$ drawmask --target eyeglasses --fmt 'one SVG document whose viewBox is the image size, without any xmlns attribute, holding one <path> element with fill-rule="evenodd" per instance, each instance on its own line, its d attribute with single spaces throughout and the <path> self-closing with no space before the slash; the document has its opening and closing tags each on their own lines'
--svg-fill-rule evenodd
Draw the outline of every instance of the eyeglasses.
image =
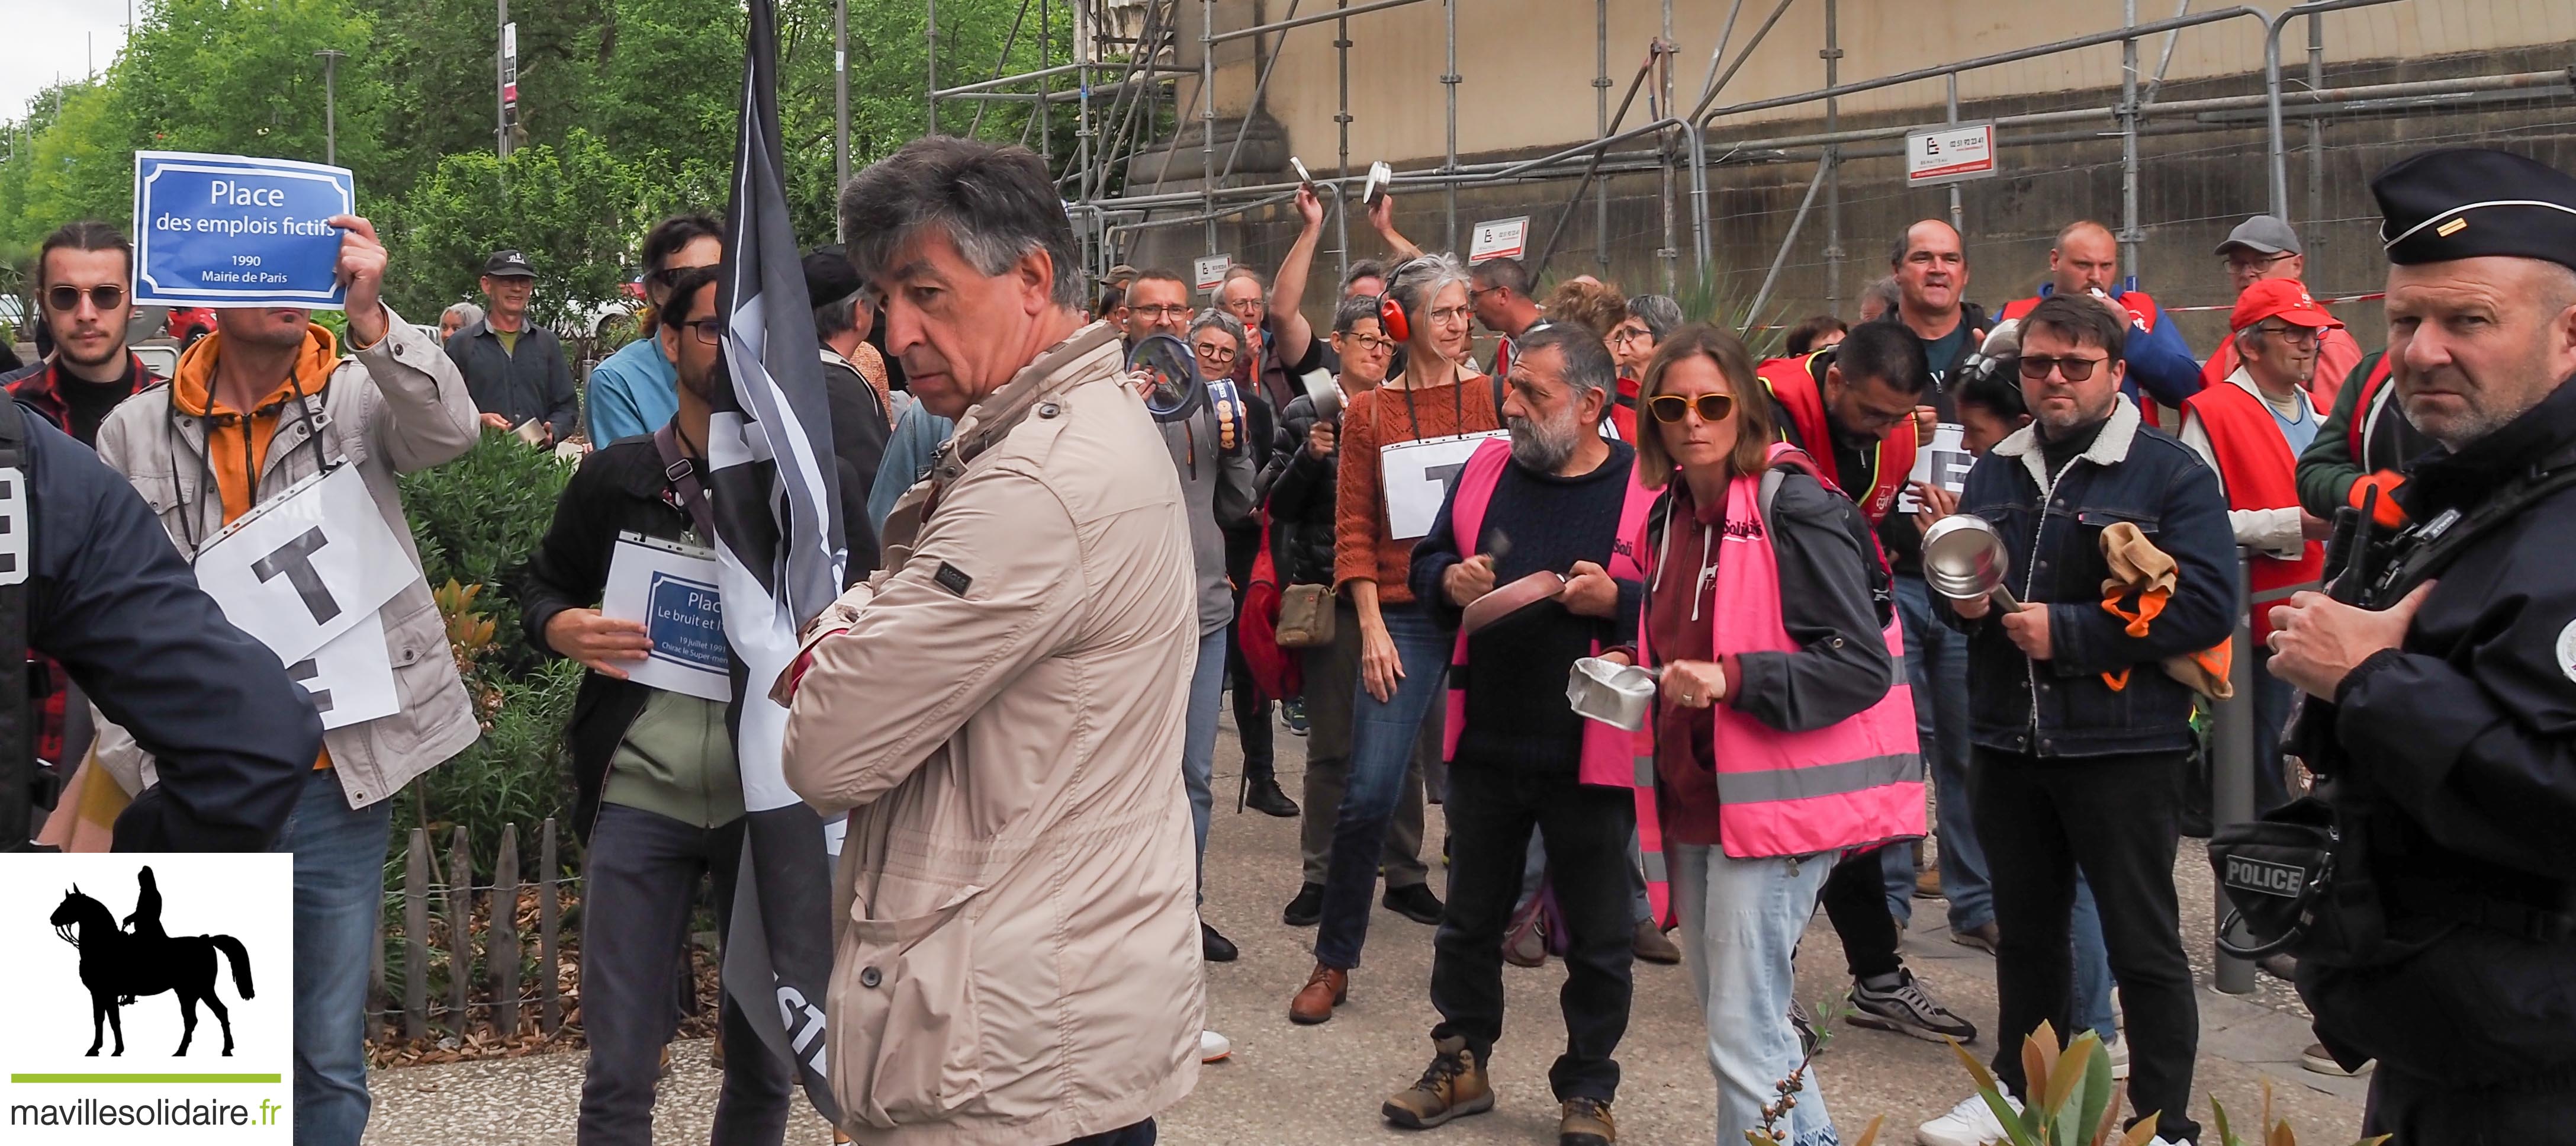
<svg viewBox="0 0 2576 1146">
<path fill-rule="evenodd" d="M 1613 330 L 1608 338 L 1610 342 L 1622 345 L 1641 340 L 1651 341 L 1654 337 L 1651 331 L 1643 328 L 1629 327 L 1623 327 Z"/>
<path fill-rule="evenodd" d="M 1433 308 L 1427 315 L 1432 324 L 1441 325 L 1466 321 L 1471 316 L 1471 309 L 1467 307 Z"/>
<path fill-rule="evenodd" d="M 2247 257 L 2239 255 L 2230 255 L 2226 261 L 2230 271 L 2237 273 L 2256 273 L 2277 263 L 2295 257 L 2293 253 L 2284 251 L 2265 256 Z"/>
<path fill-rule="evenodd" d="M 1344 341 L 1355 347 L 1358 352 L 1365 353 L 1373 352 L 1382 353 L 1390 352 L 1399 344 L 1393 340 L 1375 335 L 1346 334 L 1341 336 Z"/>
<path fill-rule="evenodd" d="M 2062 357 L 2026 356 L 2019 359 L 2019 370 L 2022 377 L 2034 381 L 2046 379 L 2054 368 L 2067 382 L 2084 382 L 2092 376 L 2097 365 L 2106 361 L 2107 357 L 2092 357 L 2072 356 Z"/>
<path fill-rule="evenodd" d="M 2317 341 L 2322 333 L 2318 329 L 2292 325 L 2275 326 L 2267 324 L 2259 326 L 2255 329 L 2268 336 L 2281 338 L 2294 344 L 2305 344 Z"/>
<path fill-rule="evenodd" d="M 1723 393 L 1705 393 L 1693 398 L 1670 394 L 1656 396 L 1647 401 L 1648 412 L 1658 421 L 1668 423 L 1682 423 L 1686 411 L 1696 410 L 1702 422 L 1714 423 L 1726 420 L 1731 414 L 1735 400 L 1732 395 Z"/>
<path fill-rule="evenodd" d="M 98 284 L 85 289 L 69 285 L 55 285 L 47 291 L 46 300 L 51 309 L 67 313 L 77 310 L 84 293 L 95 307 L 102 312 L 117 309 L 126 297 L 125 287 L 113 284 Z"/>
<path fill-rule="evenodd" d="M 1183 318 L 1191 313 L 1191 308 L 1185 304 L 1130 306 L 1130 313 L 1150 320 L 1169 318 Z"/>
<path fill-rule="evenodd" d="M 1204 360 L 1221 363 L 1232 362 L 1237 356 L 1237 350 L 1231 347 L 1213 343 L 1197 345 L 1194 349 L 1197 356 Z"/>
<path fill-rule="evenodd" d="M 684 324 L 701 344 L 713 346 L 721 344 L 722 335 L 726 327 L 726 320 L 719 318 L 709 318 L 688 322 Z"/>
</svg>

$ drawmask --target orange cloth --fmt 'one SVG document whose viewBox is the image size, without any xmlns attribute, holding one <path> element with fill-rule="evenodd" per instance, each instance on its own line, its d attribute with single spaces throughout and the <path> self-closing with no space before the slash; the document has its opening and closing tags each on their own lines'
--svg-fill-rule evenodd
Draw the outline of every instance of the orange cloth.
<svg viewBox="0 0 2576 1146">
<path fill-rule="evenodd" d="M 2393 471 L 2381 470 L 2357 478 L 2349 489 L 2348 502 L 2355 509 L 2364 509 L 2370 491 L 2376 489 L 2379 495 L 2375 503 L 2369 507 L 2375 524 L 2380 528 L 2395 529 L 2404 526 L 2407 521 L 2406 514 L 2393 495 L 2405 482 L 2404 476 Z"/>
<path fill-rule="evenodd" d="M 313 397 L 322 394 L 341 357 L 338 342 L 327 328 L 310 324 L 290 376 L 257 401 L 247 416 L 219 403 L 212 394 L 223 338 L 220 330 L 206 335 L 181 358 L 171 385 L 173 406 L 179 413 L 203 419 L 208 464 L 215 476 L 227 526 L 257 505 L 257 482 L 284 403 L 299 393 Z M 327 747 L 318 755 L 316 770 L 331 767 Z"/>
<path fill-rule="evenodd" d="M 2134 523 L 2118 522 L 2105 530 L 2100 545 L 2112 575 L 2102 583 L 2103 609 L 2127 622 L 2126 634 L 2141 638 L 2151 631 L 2151 621 L 2162 612 L 2176 585 L 2176 563 L 2170 555 L 2150 543 Z M 2184 656 L 2167 657 L 2161 666 L 2168 676 L 2215 700 L 2233 697 L 2231 641 L 2222 643 Z M 2105 683 L 2115 691 L 2125 690 L 2129 672 L 2102 673 Z M 2123 610 L 2120 600 L 2134 593 L 2138 602 L 2133 610 Z"/>
</svg>

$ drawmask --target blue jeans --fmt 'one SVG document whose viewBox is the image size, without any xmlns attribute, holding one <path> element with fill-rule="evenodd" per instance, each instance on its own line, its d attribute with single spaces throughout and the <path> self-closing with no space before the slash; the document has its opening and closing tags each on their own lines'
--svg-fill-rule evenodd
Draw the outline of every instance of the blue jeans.
<svg viewBox="0 0 2576 1146">
<path fill-rule="evenodd" d="M 1832 855 L 1743 860 L 1729 858 L 1717 847 L 1666 841 L 1670 888 L 1679 919 L 1678 937 L 1708 1034 L 1707 1055 L 1719 1088 L 1715 1142 L 1732 1146 L 1761 1124 L 1763 1105 L 1778 1101 L 1776 1086 L 1802 1062 L 1800 1041 L 1787 1016 L 1795 993 L 1792 957 L 1834 862 Z M 1820 1078 L 1811 1064 L 1797 1102 L 1782 1125 L 1786 1146 L 1838 1146 L 1838 1138 L 1826 1110 Z"/>
<path fill-rule="evenodd" d="M 1983 849 L 1976 832 L 1968 783 L 1969 733 L 1966 638 L 1939 621 L 1927 585 L 1918 577 L 1897 577 L 1895 584 L 1919 738 L 1935 785 L 1940 885 L 1948 906 L 1948 925 L 1952 931 L 1969 930 L 1993 922 L 1992 899 Z"/>
<path fill-rule="evenodd" d="M 1632 924 L 1642 924 L 1654 919 L 1646 875 L 1643 870 L 1641 836 L 1632 827 L 1628 844 L 1628 878 Z M 1533 832 L 1527 849 L 1520 893 L 1514 905 L 1514 915 L 1525 909 L 1537 895 L 1548 874 L 1548 858 L 1543 834 Z"/>
<path fill-rule="evenodd" d="M 1212 814 L 1211 778 L 1227 664 L 1228 630 L 1222 628 L 1199 638 L 1186 715 L 1182 765 L 1186 791 L 1192 810 L 1200 882 L 1203 886 L 1204 862 Z"/>
<path fill-rule="evenodd" d="M 1384 606 L 1382 616 L 1404 674 L 1387 701 L 1381 702 L 1369 693 L 1363 680 L 1355 682 L 1348 781 L 1338 813 L 1324 888 L 1323 907 L 1315 953 L 1319 964 L 1341 969 L 1356 967 L 1364 944 L 1385 838 L 1409 768 L 1414 741 L 1423 720 L 1445 694 L 1445 669 L 1455 641 L 1414 604 Z"/>
<path fill-rule="evenodd" d="M 2255 658 L 2253 671 L 2255 732 L 2254 781 L 2255 811 L 2258 816 L 2287 804 L 2290 800 L 2281 751 L 2284 730 L 2296 695 L 2293 686 L 2273 675 L 2268 668 L 2272 653 L 2265 651 Z"/>
<path fill-rule="evenodd" d="M 2070 916 L 2071 957 L 2073 961 L 2072 1010 L 2076 1022 L 2096 1032 L 2106 1043 L 2118 1034 L 2113 1004 L 2114 983 L 2099 911 L 2089 884 L 2079 871 Z"/>
<path fill-rule="evenodd" d="M 349 808 L 335 770 L 313 770 L 273 850 L 293 853 L 295 1136 L 298 1146 L 357 1146 L 370 1113 L 364 1046 L 370 951 L 383 899 L 383 870 L 390 834 L 390 801 L 380 801 L 361 811 Z"/>
</svg>

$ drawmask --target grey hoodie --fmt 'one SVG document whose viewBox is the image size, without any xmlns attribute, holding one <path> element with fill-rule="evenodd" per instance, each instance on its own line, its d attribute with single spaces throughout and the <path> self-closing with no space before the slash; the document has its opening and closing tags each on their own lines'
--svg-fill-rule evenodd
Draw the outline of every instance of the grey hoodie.
<svg viewBox="0 0 2576 1146">
<path fill-rule="evenodd" d="M 1158 423 L 1182 484 L 1195 564 L 1200 637 L 1225 629 L 1233 617 L 1233 598 L 1227 577 L 1224 530 L 1250 518 L 1254 508 L 1255 469 L 1246 441 L 1237 441 L 1234 451 L 1221 450 L 1214 411 L 1205 407 L 1184 420 Z"/>
</svg>

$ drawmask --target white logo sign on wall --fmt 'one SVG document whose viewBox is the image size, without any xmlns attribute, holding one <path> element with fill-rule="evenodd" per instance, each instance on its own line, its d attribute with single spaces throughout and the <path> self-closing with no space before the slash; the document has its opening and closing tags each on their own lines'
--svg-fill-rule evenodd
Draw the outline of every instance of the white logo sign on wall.
<svg viewBox="0 0 2576 1146">
<path fill-rule="evenodd" d="M 1524 255 L 1529 221 L 1529 216 L 1479 222 L 1472 231 L 1469 261 L 1471 265 L 1495 258 L 1519 258 Z"/>
<path fill-rule="evenodd" d="M 1943 126 L 1911 133 L 1907 137 L 1907 186 L 1928 186 L 1990 177 L 1996 174 L 1994 129 L 1990 122 Z"/>
<path fill-rule="evenodd" d="M 1196 259 L 1193 264 L 1193 274 L 1196 290 L 1206 293 L 1214 293 L 1222 284 L 1225 271 L 1234 264 L 1230 254 L 1219 253 Z"/>
</svg>

